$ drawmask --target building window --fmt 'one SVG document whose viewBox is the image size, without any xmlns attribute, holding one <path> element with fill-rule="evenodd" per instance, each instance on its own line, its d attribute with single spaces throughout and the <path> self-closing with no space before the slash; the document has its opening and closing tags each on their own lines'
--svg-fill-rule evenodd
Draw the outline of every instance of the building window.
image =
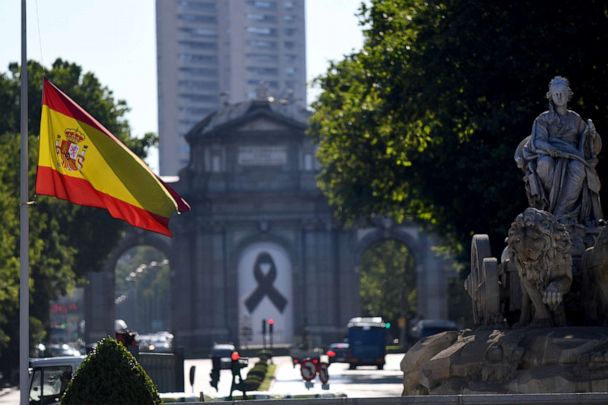
<svg viewBox="0 0 608 405">
<path fill-rule="evenodd" d="M 277 5 L 275 1 L 267 1 L 249 0 L 247 3 L 252 6 L 259 9 L 276 9 Z"/>
<path fill-rule="evenodd" d="M 211 11 L 216 9 L 215 4 L 216 3 L 210 2 L 201 2 L 190 0 L 179 0 L 178 5 L 178 6 L 182 8 L 186 8 L 192 10 L 198 10 Z"/>
<path fill-rule="evenodd" d="M 277 20 L 276 16 L 265 14 L 249 14 L 248 13 L 247 18 L 251 20 L 264 22 L 268 23 L 272 23 L 277 21 Z"/>
<path fill-rule="evenodd" d="M 277 47 L 277 42 L 275 41 L 255 40 L 251 40 L 253 41 L 248 41 L 248 45 L 254 48 L 265 49 L 276 49 Z"/>
<path fill-rule="evenodd" d="M 270 36 L 275 36 L 276 34 L 276 29 L 272 28 L 264 27 L 247 27 L 247 32 L 252 34 Z"/>
<path fill-rule="evenodd" d="M 213 50 L 217 49 L 217 44 L 212 42 L 203 42 L 193 41 L 182 40 L 178 41 L 179 45 L 190 49 L 197 50 Z"/>
<path fill-rule="evenodd" d="M 179 69 L 180 73 L 184 73 L 188 75 L 197 76 L 216 76 L 217 74 L 217 70 L 212 68 L 206 68 L 184 67 L 180 67 Z"/>
<path fill-rule="evenodd" d="M 180 93 L 178 98 L 191 102 L 202 102 L 217 103 L 218 101 L 218 96 L 214 95 L 193 94 L 189 93 Z"/>
<path fill-rule="evenodd" d="M 278 61 L 278 55 L 276 54 L 266 54 L 250 53 L 246 53 L 246 58 L 252 61 L 259 62 L 277 63 Z"/>
<path fill-rule="evenodd" d="M 184 62 L 199 63 L 214 63 L 217 61 L 217 57 L 214 55 L 206 55 L 186 53 L 179 53 L 178 56 L 180 61 Z"/>
<path fill-rule="evenodd" d="M 214 30 L 198 28 L 188 27 L 180 27 L 179 32 L 186 35 L 190 37 L 197 37 L 216 38 L 217 34 Z"/>
<path fill-rule="evenodd" d="M 216 17 L 214 16 L 208 15 L 204 15 L 182 14 L 178 14 L 177 16 L 178 20 L 179 20 L 196 23 L 216 23 L 217 21 Z"/>
<path fill-rule="evenodd" d="M 178 85 L 180 89 L 187 90 L 204 90 L 217 91 L 219 88 L 217 82 L 213 81 L 209 82 L 192 80 L 179 80 Z"/>
<path fill-rule="evenodd" d="M 276 68 L 260 67 L 248 67 L 246 68 L 247 72 L 260 75 L 278 75 L 278 69 Z"/>
</svg>

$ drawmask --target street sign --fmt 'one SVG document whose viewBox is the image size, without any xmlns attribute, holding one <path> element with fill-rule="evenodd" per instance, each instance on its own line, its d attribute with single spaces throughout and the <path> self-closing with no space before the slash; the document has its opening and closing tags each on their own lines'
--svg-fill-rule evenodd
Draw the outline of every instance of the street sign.
<svg viewBox="0 0 608 405">
<path fill-rule="evenodd" d="M 312 361 L 313 360 L 308 359 L 303 361 L 300 368 L 301 372 L 301 375 L 304 380 L 308 382 L 314 379 L 316 375 L 316 368 Z"/>
</svg>

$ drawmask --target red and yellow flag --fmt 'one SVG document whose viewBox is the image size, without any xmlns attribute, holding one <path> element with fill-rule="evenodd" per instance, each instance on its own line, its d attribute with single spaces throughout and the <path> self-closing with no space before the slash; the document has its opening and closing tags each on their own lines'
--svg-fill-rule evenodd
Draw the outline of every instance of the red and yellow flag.
<svg viewBox="0 0 608 405">
<path fill-rule="evenodd" d="M 171 236 L 168 226 L 171 213 L 189 211 L 190 207 L 183 199 L 148 168 L 144 162 L 94 118 L 52 83 L 45 79 L 40 130 L 40 149 L 36 183 L 36 193 L 54 196 L 77 204 L 107 209 L 112 216 L 125 221 L 134 226 Z"/>
</svg>

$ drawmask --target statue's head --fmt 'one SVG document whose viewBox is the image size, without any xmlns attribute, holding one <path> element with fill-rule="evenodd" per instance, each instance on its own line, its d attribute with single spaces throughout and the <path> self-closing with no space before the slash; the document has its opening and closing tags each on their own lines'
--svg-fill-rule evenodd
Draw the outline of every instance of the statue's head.
<svg viewBox="0 0 608 405">
<path fill-rule="evenodd" d="M 555 76 L 549 83 L 548 87 L 548 91 L 546 94 L 547 99 L 555 106 L 565 106 L 572 97 L 573 96 L 573 92 L 570 87 L 569 81 L 565 77 L 559 76 Z"/>
</svg>

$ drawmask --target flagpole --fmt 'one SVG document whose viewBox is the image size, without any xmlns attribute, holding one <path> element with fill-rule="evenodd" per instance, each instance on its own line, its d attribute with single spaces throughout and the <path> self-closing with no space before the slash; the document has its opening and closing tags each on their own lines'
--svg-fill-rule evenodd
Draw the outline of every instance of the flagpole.
<svg viewBox="0 0 608 405">
<path fill-rule="evenodd" d="M 20 312 L 19 347 L 20 369 L 19 377 L 20 385 L 20 405 L 27 405 L 29 401 L 29 375 L 28 371 L 29 363 L 29 250 L 28 180 L 28 88 L 27 65 L 26 19 L 26 0 L 21 0 L 21 96 L 20 100 L 21 108 L 20 126 L 21 130 L 20 169 Z"/>
</svg>

